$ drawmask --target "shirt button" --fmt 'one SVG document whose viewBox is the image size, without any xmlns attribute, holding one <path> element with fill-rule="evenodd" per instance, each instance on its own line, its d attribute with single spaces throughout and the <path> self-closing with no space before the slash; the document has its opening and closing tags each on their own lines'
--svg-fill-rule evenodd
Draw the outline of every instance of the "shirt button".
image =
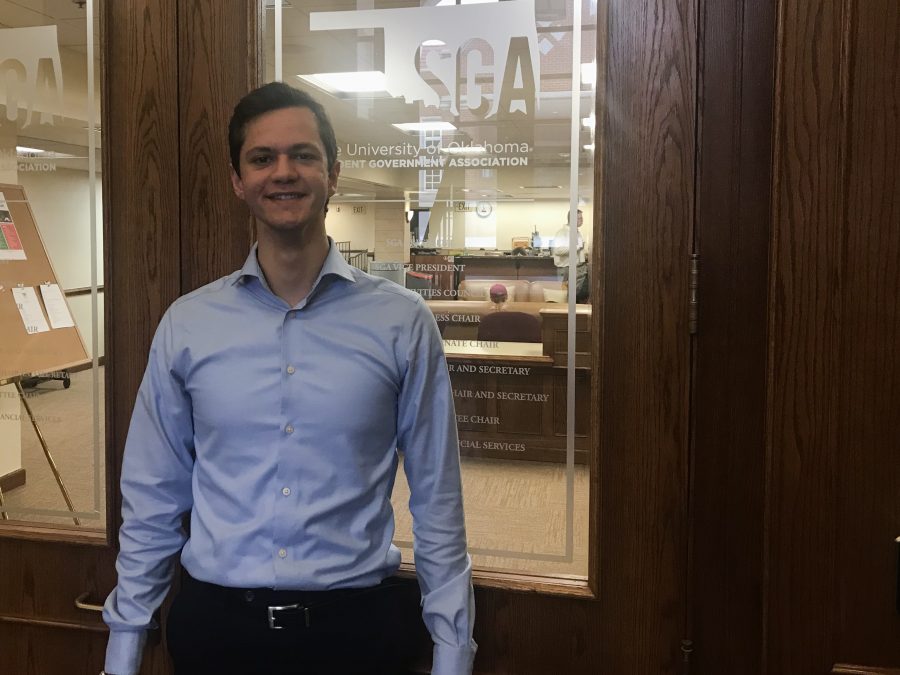
<svg viewBox="0 0 900 675">
<path fill-rule="evenodd" d="M 289 496 L 291 493 L 291 489 L 288 487 L 284 487 L 282 490 L 282 494 L 285 496 Z"/>
<path fill-rule="evenodd" d="M 285 428 L 285 432 L 288 434 L 292 434 L 294 431 L 294 427 L 291 425 L 287 425 Z"/>
<path fill-rule="evenodd" d="M 289 365 L 286 370 L 288 374 L 294 374 L 296 369 L 295 368 L 294 366 L 290 365 Z"/>
<path fill-rule="evenodd" d="M 280 558 L 285 558 L 287 557 L 287 553 L 286 549 L 282 548 L 278 550 L 278 554 Z"/>
</svg>

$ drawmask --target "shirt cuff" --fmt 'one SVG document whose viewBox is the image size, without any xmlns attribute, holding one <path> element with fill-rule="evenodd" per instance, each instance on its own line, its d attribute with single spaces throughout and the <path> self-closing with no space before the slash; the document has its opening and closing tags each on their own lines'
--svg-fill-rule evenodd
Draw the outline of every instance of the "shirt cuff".
<svg viewBox="0 0 900 675">
<path fill-rule="evenodd" d="M 474 657 L 478 645 L 471 639 L 468 646 L 455 647 L 445 644 L 435 644 L 433 651 L 432 675 L 471 675 L 473 668 Z"/>
<path fill-rule="evenodd" d="M 137 675 L 140 668 L 143 651 L 147 636 L 147 631 L 111 631 L 107 647 L 104 671 L 118 675 Z"/>
</svg>

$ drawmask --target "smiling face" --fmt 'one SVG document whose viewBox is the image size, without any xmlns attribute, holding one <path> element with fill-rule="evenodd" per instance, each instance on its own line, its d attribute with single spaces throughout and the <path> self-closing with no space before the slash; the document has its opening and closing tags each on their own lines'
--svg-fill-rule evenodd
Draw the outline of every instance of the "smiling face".
<svg viewBox="0 0 900 675">
<path fill-rule="evenodd" d="M 339 170 L 339 163 L 328 169 L 325 148 L 320 136 L 315 115 L 306 107 L 289 107 L 268 112 L 253 119 L 246 125 L 244 141 L 240 151 L 240 176 L 232 170 L 232 183 L 235 194 L 246 203 L 259 223 L 261 236 L 266 229 L 273 232 L 301 234 L 305 237 L 324 236 L 325 208 L 328 200 L 335 192 Z"/>
</svg>

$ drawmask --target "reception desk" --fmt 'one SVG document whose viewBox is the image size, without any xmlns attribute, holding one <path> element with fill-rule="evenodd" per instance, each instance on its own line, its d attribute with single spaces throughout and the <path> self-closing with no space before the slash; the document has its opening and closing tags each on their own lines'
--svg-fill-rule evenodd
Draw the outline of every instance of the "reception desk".
<svg viewBox="0 0 900 675">
<path fill-rule="evenodd" d="M 557 273 L 552 256 L 532 256 L 510 255 L 497 256 L 457 255 L 454 262 L 459 266 L 457 283 L 467 278 L 474 279 L 510 279 L 530 281 L 557 281 Z"/>
<path fill-rule="evenodd" d="M 460 452 L 465 456 L 500 459 L 560 462 L 566 462 L 567 396 L 567 369 L 558 364 L 542 343 L 486 342 L 475 340 L 443 340 L 454 394 L 460 440 Z M 586 463 L 591 444 L 590 431 L 590 368 L 577 366 L 575 390 L 575 463 Z"/>
<path fill-rule="evenodd" d="M 508 280 L 526 282 L 549 282 L 556 284 L 558 277 L 552 256 L 472 255 L 455 255 L 439 253 L 425 253 L 413 251 L 410 255 L 410 271 L 428 275 L 431 281 L 430 286 L 422 294 L 426 299 L 433 300 L 456 299 L 462 297 L 459 292 L 460 284 L 466 280 Z"/>
</svg>

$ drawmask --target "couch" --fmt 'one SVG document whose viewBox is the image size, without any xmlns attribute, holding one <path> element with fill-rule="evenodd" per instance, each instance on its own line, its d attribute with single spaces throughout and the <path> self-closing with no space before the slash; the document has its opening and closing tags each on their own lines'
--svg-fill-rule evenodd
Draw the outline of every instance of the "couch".
<svg viewBox="0 0 900 675">
<path fill-rule="evenodd" d="M 539 303 L 552 302 L 565 303 L 566 299 L 562 283 L 558 281 L 532 281 L 516 279 L 467 279 L 460 282 L 458 290 L 458 296 L 460 300 L 476 301 L 489 300 L 489 289 L 496 284 L 503 284 L 507 289 L 509 303 L 518 302 L 534 302 Z"/>
</svg>

